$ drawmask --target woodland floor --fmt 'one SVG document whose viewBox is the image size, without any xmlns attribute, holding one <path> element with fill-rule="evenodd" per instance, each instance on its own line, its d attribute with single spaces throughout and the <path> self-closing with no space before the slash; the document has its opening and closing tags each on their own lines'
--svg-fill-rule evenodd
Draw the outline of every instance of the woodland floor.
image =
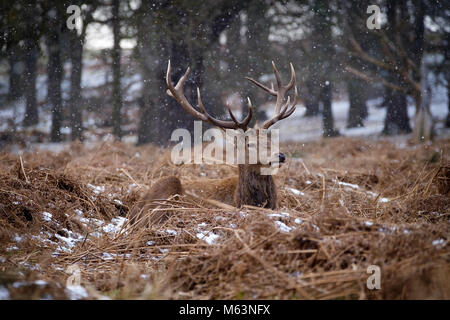
<svg viewBox="0 0 450 320">
<path fill-rule="evenodd" d="M 189 196 L 160 202 L 161 208 L 172 213 L 164 224 L 138 230 L 128 224 L 127 213 L 140 196 L 159 177 L 175 174 L 185 181 L 201 177 L 225 177 L 237 171 L 230 166 L 185 165 L 175 166 L 170 162 L 169 151 L 152 146 L 136 147 L 121 143 L 104 142 L 91 148 L 76 144 L 57 154 L 41 150 L 20 155 L 9 153 L 0 154 L 0 299 L 64 299 L 68 298 L 155 299 L 365 299 L 450 298 L 450 139 L 443 139 L 427 144 L 396 143 L 391 140 L 336 138 L 306 143 L 287 143 L 280 148 L 289 158 L 276 177 L 279 188 L 279 210 L 274 211 L 251 207 L 226 209 Z M 381 271 L 381 290 L 369 290 L 366 285 L 368 265 L 378 265 Z"/>
</svg>

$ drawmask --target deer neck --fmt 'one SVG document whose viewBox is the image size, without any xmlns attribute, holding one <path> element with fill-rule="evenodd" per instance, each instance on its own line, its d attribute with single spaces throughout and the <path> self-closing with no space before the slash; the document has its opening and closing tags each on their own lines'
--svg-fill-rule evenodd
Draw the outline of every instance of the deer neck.
<svg viewBox="0 0 450 320">
<path fill-rule="evenodd" d="M 239 177 L 235 195 L 235 202 L 237 207 L 244 205 L 249 205 L 275 209 L 277 206 L 277 201 L 276 186 L 273 177 L 270 175 L 260 175 L 260 167 L 252 165 L 242 164 L 244 165 L 239 165 Z"/>
</svg>

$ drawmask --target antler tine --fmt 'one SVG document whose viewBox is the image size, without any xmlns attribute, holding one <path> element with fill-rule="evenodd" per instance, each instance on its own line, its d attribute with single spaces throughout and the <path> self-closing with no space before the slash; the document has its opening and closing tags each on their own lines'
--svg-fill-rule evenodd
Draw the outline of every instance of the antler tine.
<svg viewBox="0 0 450 320">
<path fill-rule="evenodd" d="M 237 120 L 232 112 L 230 107 L 228 103 L 226 104 L 229 112 L 230 116 L 234 122 L 238 125 L 238 127 L 246 131 L 248 127 L 248 125 L 252 117 L 253 113 L 252 104 L 250 98 L 246 98 L 248 99 L 248 106 L 249 110 L 247 116 L 243 119 L 245 120 L 239 121 Z"/>
<path fill-rule="evenodd" d="M 172 82 L 171 79 L 171 64 L 169 59 L 168 63 L 168 67 L 166 75 L 166 82 L 168 86 L 169 89 L 167 91 L 168 95 L 169 95 L 175 98 L 172 93 L 171 91 L 179 90 L 181 87 L 181 91 L 188 77 L 190 73 L 190 67 L 188 67 L 185 73 L 179 80 L 175 87 L 174 87 Z"/>
<path fill-rule="evenodd" d="M 298 96 L 298 92 L 297 88 L 295 84 L 296 83 L 295 70 L 291 62 L 290 64 L 291 74 L 291 79 L 287 85 L 282 85 L 281 79 L 278 71 L 274 62 L 272 61 L 273 68 L 278 87 L 276 91 L 272 89 L 276 94 L 277 99 L 276 100 L 275 113 L 274 117 L 264 122 L 262 126 L 263 128 L 268 129 L 272 125 L 278 121 L 286 118 L 290 116 L 295 110 L 299 99 Z M 284 97 L 288 91 L 292 89 L 294 86 L 294 97 L 292 105 L 288 108 L 290 101 L 290 97 L 288 96 L 286 103 L 283 104 Z"/>
<path fill-rule="evenodd" d="M 290 64 L 291 74 L 291 78 L 289 82 L 286 86 L 286 91 L 289 91 L 295 84 L 296 83 L 295 70 L 291 62 Z"/>
<path fill-rule="evenodd" d="M 284 119 L 288 117 L 295 111 L 296 107 L 297 104 L 299 99 L 298 94 L 297 86 L 295 86 L 294 100 L 292 105 L 289 111 L 285 112 L 281 118 L 280 119 L 280 120 Z"/>
<path fill-rule="evenodd" d="M 257 81 L 252 78 L 248 77 L 244 77 L 262 89 L 266 91 L 270 94 L 274 96 L 277 96 L 277 92 L 274 89 L 272 83 L 272 89 L 271 89 Z"/>
<path fill-rule="evenodd" d="M 232 120 L 236 123 L 240 123 L 235 117 L 232 111 L 228 101 L 227 100 L 226 105 L 227 109 L 230 116 Z"/>
<path fill-rule="evenodd" d="M 280 111 L 283 103 L 284 97 L 289 90 L 294 86 L 296 81 L 295 76 L 295 71 L 293 67 L 292 63 L 290 63 L 291 74 L 291 78 L 288 84 L 284 86 L 285 85 L 282 85 L 281 79 L 278 71 L 274 62 L 272 60 L 272 64 L 275 76 L 277 83 L 278 90 L 277 91 L 276 90 L 277 96 L 275 112 L 277 115 Z"/>
<path fill-rule="evenodd" d="M 252 116 L 252 112 L 251 103 L 249 105 L 249 113 L 245 119 L 241 123 L 236 119 L 229 106 L 227 105 L 228 110 L 232 119 L 232 121 L 219 120 L 211 116 L 206 110 L 201 99 L 200 91 L 198 87 L 197 88 L 198 105 L 201 112 L 197 111 L 188 101 L 185 96 L 183 92 L 184 85 L 188 77 L 190 72 L 190 68 L 188 67 L 184 75 L 179 79 L 178 83 L 174 86 L 171 80 L 171 64 L 169 59 L 168 63 L 168 67 L 166 75 L 166 81 L 168 88 L 167 93 L 177 101 L 188 113 L 201 120 L 208 122 L 221 128 L 232 129 L 236 129 L 240 128 L 247 131 L 248 124 Z"/>
<path fill-rule="evenodd" d="M 203 114 L 199 112 L 189 103 L 184 95 L 183 90 L 184 85 L 190 72 L 190 68 L 188 67 L 185 73 L 179 80 L 176 86 L 174 88 L 171 78 L 171 65 L 169 59 L 168 66 L 166 77 L 166 81 L 168 88 L 168 94 L 174 98 L 188 113 L 197 118 L 203 121 L 208 121 L 207 117 Z"/>
<path fill-rule="evenodd" d="M 237 122 L 233 121 L 234 122 L 221 120 L 220 119 L 216 119 L 209 114 L 206 110 L 201 99 L 200 91 L 198 87 L 197 86 L 198 103 L 203 115 L 205 115 L 207 119 L 208 122 L 219 127 L 229 129 L 238 129 Z M 232 118 L 233 120 L 234 116 L 234 114 Z"/>
<path fill-rule="evenodd" d="M 249 110 L 247 116 L 242 122 L 243 125 L 247 127 L 248 127 L 248 125 L 251 120 L 253 113 L 253 107 L 250 99 L 248 96 L 248 106 Z"/>
<path fill-rule="evenodd" d="M 296 82 L 295 70 L 292 63 L 290 63 L 291 75 L 290 82 L 286 85 L 282 84 L 281 78 L 275 63 L 272 60 L 272 65 L 277 84 L 277 90 L 274 89 L 273 83 L 271 83 L 271 89 L 250 77 L 245 77 L 259 87 L 270 94 L 277 97 L 276 101 L 275 112 L 277 115 L 280 111 L 283 105 L 284 97 L 288 91 L 294 87 Z"/>
<path fill-rule="evenodd" d="M 265 91 L 272 95 L 277 97 L 276 102 L 275 111 L 275 115 L 270 119 L 264 122 L 261 127 L 267 129 L 278 121 L 286 118 L 293 114 L 296 109 L 296 106 L 299 100 L 297 87 L 296 84 L 296 79 L 295 70 L 292 63 L 290 63 L 291 76 L 290 80 L 288 84 L 284 86 L 282 83 L 281 78 L 274 62 L 272 60 L 272 65 L 277 84 L 277 90 L 274 89 L 273 83 L 271 83 L 271 88 L 264 85 L 250 77 L 245 77 L 250 81 Z M 286 93 L 294 87 L 294 97 L 292 105 L 289 108 L 290 101 L 290 97 L 288 96 L 286 103 L 283 103 Z M 251 112 L 251 109 L 248 111 Z M 250 100 L 249 105 L 250 107 Z"/>
<path fill-rule="evenodd" d="M 229 114 L 232 119 L 238 126 L 240 128 L 246 131 L 248 127 L 248 125 L 251 119 L 253 114 L 252 105 L 250 98 L 246 98 L 248 99 L 248 106 L 249 110 L 247 115 L 245 119 L 242 121 L 238 121 L 231 110 L 229 103 L 226 104 Z"/>
<path fill-rule="evenodd" d="M 272 63 L 272 65 L 274 73 L 277 83 L 277 84 L 279 90 L 282 86 L 282 84 L 281 79 L 275 64 L 273 60 Z"/>
<path fill-rule="evenodd" d="M 274 124 L 280 120 L 284 118 L 285 113 L 288 108 L 288 106 L 290 103 L 290 98 L 289 95 L 286 102 L 282 107 L 282 108 L 280 112 L 275 114 L 271 119 L 267 120 L 263 123 L 261 127 L 264 129 L 268 129 L 270 126 Z"/>
</svg>

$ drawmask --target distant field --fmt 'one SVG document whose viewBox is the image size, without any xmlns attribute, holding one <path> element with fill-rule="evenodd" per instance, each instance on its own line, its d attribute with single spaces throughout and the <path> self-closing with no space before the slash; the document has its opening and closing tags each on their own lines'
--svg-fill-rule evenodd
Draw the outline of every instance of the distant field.
<svg viewBox="0 0 450 320">
<path fill-rule="evenodd" d="M 22 154 L 0 153 L 0 298 L 21 299 L 102 299 L 361 299 L 450 298 L 450 139 L 441 139 L 432 143 L 417 145 L 382 139 L 335 138 L 303 143 L 287 143 L 280 148 L 289 158 L 276 177 L 279 188 L 279 210 L 275 211 L 251 207 L 226 209 L 192 196 L 160 201 L 160 209 L 172 214 L 167 222 L 144 229 L 138 229 L 128 224 L 127 214 L 140 195 L 159 177 L 175 174 L 187 181 L 199 177 L 216 178 L 236 174 L 236 168 L 228 166 L 189 165 L 175 166 L 170 162 L 169 151 L 152 146 L 134 147 L 123 143 L 99 142 L 88 147 L 76 143 L 58 153 L 43 151 Z M 369 265 L 378 265 L 381 271 L 381 289 L 369 290 L 366 285 Z"/>
</svg>

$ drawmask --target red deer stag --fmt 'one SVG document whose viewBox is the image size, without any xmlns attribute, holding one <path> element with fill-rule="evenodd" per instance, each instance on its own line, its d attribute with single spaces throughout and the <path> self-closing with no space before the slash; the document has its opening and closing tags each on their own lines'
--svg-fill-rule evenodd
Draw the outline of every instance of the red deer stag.
<svg viewBox="0 0 450 320">
<path fill-rule="evenodd" d="M 270 162 L 263 164 L 258 161 L 254 164 L 248 161 L 249 148 L 255 146 L 245 143 L 246 157 L 244 163 L 238 165 L 238 175 L 222 179 L 199 179 L 193 182 L 182 184 L 179 178 L 174 176 L 165 177 L 158 180 L 133 208 L 129 215 L 131 223 L 138 221 L 151 222 L 159 221 L 168 215 L 156 210 L 152 211 L 157 205 L 151 203 L 157 200 L 163 200 L 175 195 L 179 195 L 188 190 L 203 198 L 217 201 L 237 207 L 244 205 L 250 205 L 274 209 L 277 208 L 277 189 L 272 175 L 261 174 L 261 169 L 274 164 L 278 165 L 285 161 L 285 155 L 281 153 L 273 155 Z M 241 129 L 245 132 L 251 129 L 249 125 L 253 113 L 250 99 L 248 99 L 249 110 L 247 115 L 242 121 L 238 121 L 227 104 L 227 108 L 232 121 L 216 119 L 207 112 L 202 102 L 199 89 L 197 88 L 199 110 L 193 107 L 184 95 L 183 88 L 190 72 L 190 67 L 174 87 L 171 78 L 171 68 L 169 60 L 166 78 L 168 88 L 167 93 L 177 101 L 184 110 L 198 119 L 216 126 L 221 129 Z M 295 70 L 290 63 L 291 79 L 287 85 L 283 85 L 275 64 L 272 63 L 278 89 L 268 87 L 251 78 L 247 79 L 276 98 L 275 112 L 273 117 L 267 120 L 261 125 L 252 129 L 257 132 L 262 129 L 266 130 L 277 122 L 288 117 L 295 111 L 298 100 L 298 94 L 296 85 Z M 289 97 L 285 99 L 286 94 L 294 87 L 294 97 L 292 105 Z"/>
</svg>

